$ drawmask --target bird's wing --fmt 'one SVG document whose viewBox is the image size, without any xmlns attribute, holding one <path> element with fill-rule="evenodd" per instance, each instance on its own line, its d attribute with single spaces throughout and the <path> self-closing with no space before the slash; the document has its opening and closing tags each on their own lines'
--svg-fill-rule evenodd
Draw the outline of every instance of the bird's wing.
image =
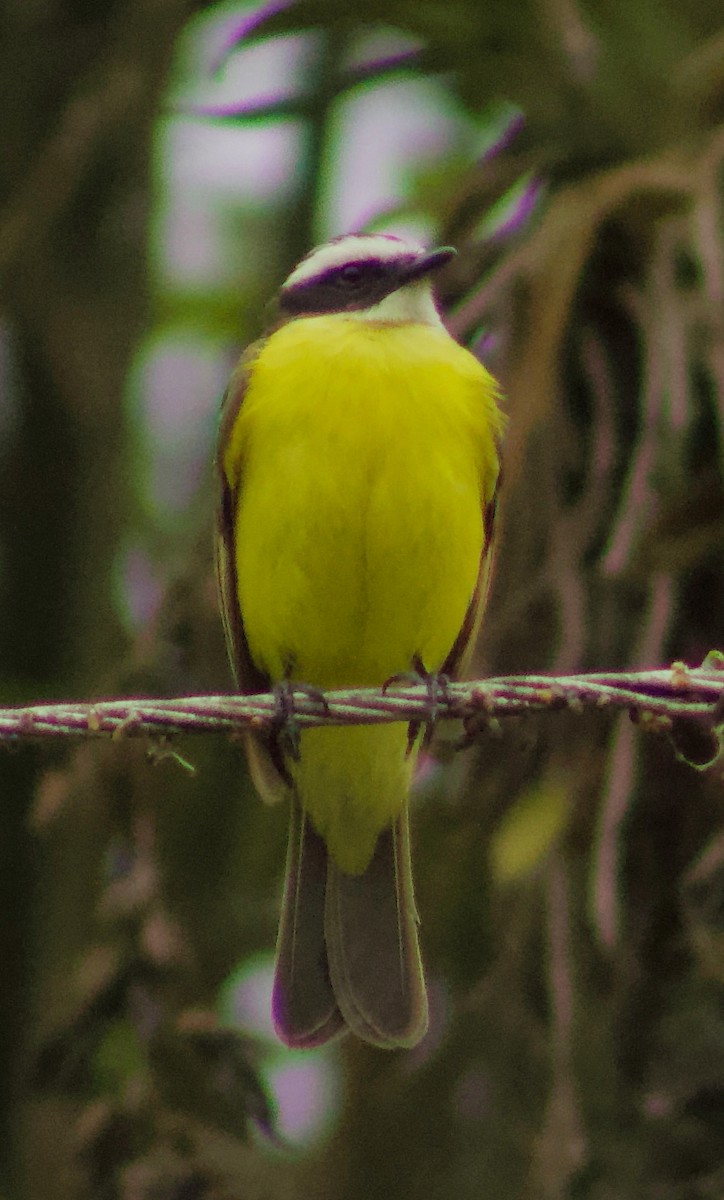
<svg viewBox="0 0 724 1200">
<path fill-rule="evenodd" d="M 486 603 L 492 571 L 494 544 L 495 523 L 498 485 L 484 508 L 483 517 L 484 540 L 476 583 L 465 617 L 457 636 L 441 668 L 441 673 L 455 679 L 464 677 L 474 650 Z"/>
<path fill-rule="evenodd" d="M 247 349 L 233 373 L 223 399 L 215 462 L 218 484 L 218 501 L 215 546 L 216 571 L 227 649 L 236 681 L 241 692 L 251 694 L 270 691 L 270 678 L 253 660 L 245 633 L 238 594 L 234 540 L 235 515 L 241 479 L 232 488 L 225 472 L 223 458 L 248 387 L 252 366 L 262 343 L 256 342 Z M 287 790 L 288 779 L 281 752 L 276 739 L 261 732 L 245 733 L 246 746 L 251 772 L 258 790 L 268 799 L 276 799 Z"/>
</svg>

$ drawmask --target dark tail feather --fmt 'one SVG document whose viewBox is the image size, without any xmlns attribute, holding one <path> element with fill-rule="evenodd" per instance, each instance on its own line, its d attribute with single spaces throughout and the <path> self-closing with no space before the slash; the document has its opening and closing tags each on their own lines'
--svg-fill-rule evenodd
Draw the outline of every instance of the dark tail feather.
<svg viewBox="0 0 724 1200">
<path fill-rule="evenodd" d="M 330 980 L 325 943 L 325 895 L 328 867 L 328 858 L 325 845 L 301 809 L 297 797 L 293 796 L 283 904 L 278 936 L 272 1008 L 275 1028 L 280 1039 L 293 1048 L 311 1047 L 325 1042 L 344 1029 L 344 1020 L 338 1008 Z"/>
<path fill-rule="evenodd" d="M 380 834 L 371 862 L 362 874 L 356 876 L 341 872 L 330 860 L 328 867 L 324 926 L 330 975 L 336 1001 L 347 1024 L 358 1037 L 382 1047 L 411 1046 L 418 1042 L 427 1029 L 427 999 L 419 950 L 410 858 L 408 813 L 406 808 L 393 825 Z"/>
</svg>

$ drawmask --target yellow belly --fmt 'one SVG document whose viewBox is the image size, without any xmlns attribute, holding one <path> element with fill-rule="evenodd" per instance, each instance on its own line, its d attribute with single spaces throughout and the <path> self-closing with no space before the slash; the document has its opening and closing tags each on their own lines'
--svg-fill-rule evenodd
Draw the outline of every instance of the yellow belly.
<svg viewBox="0 0 724 1200">
<path fill-rule="evenodd" d="M 484 540 L 482 512 L 497 477 L 496 440 L 500 424 L 493 381 L 476 360 L 441 331 L 425 326 L 371 326 L 359 321 L 335 317 L 296 320 L 269 338 L 253 368 L 250 384 L 225 455 L 224 468 L 236 492 L 236 565 L 240 606 L 251 655 L 273 680 L 287 678 L 324 687 L 379 684 L 394 673 L 408 670 L 417 655 L 431 672 L 440 668 L 458 633 L 474 589 Z M 341 803 L 328 798 L 337 786 L 346 789 L 345 819 L 358 807 L 372 837 L 402 804 L 410 765 L 404 759 L 405 729 L 396 725 L 391 729 L 319 730 L 304 735 L 299 773 L 303 794 L 305 768 L 311 777 L 306 803 L 320 832 L 337 820 Z M 360 785 L 363 794 L 356 802 L 347 781 L 355 765 L 376 778 Z"/>
</svg>

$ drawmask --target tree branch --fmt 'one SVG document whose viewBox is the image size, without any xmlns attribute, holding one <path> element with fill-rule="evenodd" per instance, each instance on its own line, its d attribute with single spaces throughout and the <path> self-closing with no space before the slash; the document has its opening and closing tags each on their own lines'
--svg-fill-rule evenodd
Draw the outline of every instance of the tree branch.
<svg viewBox="0 0 724 1200">
<path fill-rule="evenodd" d="M 356 689 L 319 693 L 303 688 L 294 692 L 294 718 L 300 727 L 457 719 L 465 723 L 468 740 L 500 718 L 544 711 L 598 709 L 626 709 L 639 724 L 666 733 L 683 719 L 698 724 L 704 731 L 714 732 L 724 724 L 724 654 L 714 651 L 695 669 L 677 661 L 667 670 L 558 676 L 509 676 L 465 683 L 415 684 L 396 683 L 387 689 Z M 129 698 L 77 703 L 58 703 L 0 710 L 0 742 L 69 738 L 146 736 L 165 737 L 183 733 L 233 733 L 245 729 L 268 730 L 278 721 L 279 701 L 274 694 L 252 695 L 202 695 L 174 699 Z"/>
</svg>

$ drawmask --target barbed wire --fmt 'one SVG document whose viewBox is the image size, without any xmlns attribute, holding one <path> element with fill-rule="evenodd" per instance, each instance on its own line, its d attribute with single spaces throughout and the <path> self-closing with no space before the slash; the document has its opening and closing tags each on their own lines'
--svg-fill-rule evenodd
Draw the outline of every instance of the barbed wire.
<svg viewBox="0 0 724 1200">
<path fill-rule="evenodd" d="M 677 661 L 668 669 L 555 676 L 533 675 L 499 677 L 463 683 L 436 680 L 415 682 L 400 679 L 381 689 L 347 689 L 323 693 L 303 686 L 289 688 L 280 706 L 280 694 L 236 695 L 197 695 L 170 699 L 138 697 L 36 705 L 0 709 L 0 742 L 78 738 L 170 737 L 180 734 L 236 733 L 245 729 L 268 730 L 280 722 L 280 713 L 292 716 L 298 727 L 462 719 L 469 739 L 502 718 L 542 712 L 626 709 L 637 722 L 665 732 L 681 720 L 693 721 L 711 733 L 724 726 L 724 654 L 713 650 L 696 669 Z"/>
</svg>

